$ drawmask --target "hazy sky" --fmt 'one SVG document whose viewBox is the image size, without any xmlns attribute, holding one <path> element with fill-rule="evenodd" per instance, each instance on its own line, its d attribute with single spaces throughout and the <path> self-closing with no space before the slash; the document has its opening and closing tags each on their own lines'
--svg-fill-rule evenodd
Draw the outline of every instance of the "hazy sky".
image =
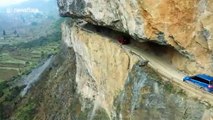
<svg viewBox="0 0 213 120">
<path fill-rule="evenodd" d="M 7 6 L 20 3 L 21 3 L 29 0 L 0 0 L 0 7 L 3 6 Z"/>
</svg>

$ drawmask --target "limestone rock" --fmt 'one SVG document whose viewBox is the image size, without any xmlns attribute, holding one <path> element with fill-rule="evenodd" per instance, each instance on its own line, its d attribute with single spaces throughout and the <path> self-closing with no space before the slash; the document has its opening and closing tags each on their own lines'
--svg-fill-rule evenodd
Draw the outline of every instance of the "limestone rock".
<svg viewBox="0 0 213 120">
<path fill-rule="evenodd" d="M 83 19 L 89 22 L 97 25 L 104 26 L 123 32 L 130 34 L 134 38 L 139 41 L 147 41 L 147 40 L 159 43 L 160 44 L 172 46 L 179 52 L 184 55 L 188 57 L 189 60 L 204 70 L 206 74 L 207 73 L 213 75 L 213 71 L 212 67 L 213 63 L 212 56 L 213 44 L 213 40 L 212 36 L 213 32 L 213 13 L 212 15 L 213 10 L 212 5 L 213 5 L 213 1 L 209 0 L 189 0 L 191 1 L 182 0 L 119 0 L 121 1 L 113 0 L 58 0 L 59 9 L 61 16 L 75 17 Z M 191 73 L 199 73 L 202 71 L 195 71 Z M 195 65 L 193 69 L 196 69 Z"/>
<path fill-rule="evenodd" d="M 187 96 L 188 94 L 178 87 L 169 82 L 164 81 L 152 70 L 145 64 L 149 61 L 145 61 L 129 51 L 124 49 L 114 41 L 114 35 L 107 36 L 103 33 L 98 32 L 94 32 L 89 29 L 76 25 L 63 24 L 62 28 L 64 37 L 63 40 L 67 46 L 74 49 L 76 56 L 76 60 L 77 64 L 76 69 L 76 77 L 75 81 L 77 94 L 81 95 L 80 104 L 80 109 L 78 109 L 78 113 L 84 113 L 83 117 L 79 114 L 72 114 L 76 119 L 83 120 L 110 120 L 108 119 L 117 120 L 131 120 L 129 119 L 138 120 L 144 119 L 161 120 L 172 120 L 170 119 L 179 120 L 184 119 L 189 120 L 206 119 L 210 119 L 213 115 L 211 106 L 204 102 L 205 103 L 200 102 L 199 100 L 193 99 Z M 72 108 L 70 109 L 74 110 L 77 108 Z"/>
<path fill-rule="evenodd" d="M 71 41 L 72 45 L 67 44 L 67 46 L 74 48 L 76 54 L 77 66 L 76 80 L 78 84 L 78 91 L 86 98 L 94 99 L 97 105 L 106 108 L 107 113 L 110 113 L 113 102 L 114 96 L 117 95 L 120 90 L 123 89 L 125 81 L 127 77 L 128 73 L 132 66 L 138 59 L 134 56 L 129 55 L 119 46 L 111 41 L 111 38 L 101 36 L 95 33 L 91 34 L 89 32 L 78 27 L 74 27 L 63 25 L 63 31 L 67 31 L 65 33 L 72 36 L 68 39 L 64 39 L 65 43 L 70 43 Z M 70 28 L 72 29 L 67 32 Z"/>
</svg>

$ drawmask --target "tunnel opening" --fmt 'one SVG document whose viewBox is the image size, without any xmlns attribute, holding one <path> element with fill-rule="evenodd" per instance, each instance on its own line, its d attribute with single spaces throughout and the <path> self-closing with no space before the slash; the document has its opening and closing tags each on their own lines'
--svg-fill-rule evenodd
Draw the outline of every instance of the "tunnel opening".
<svg viewBox="0 0 213 120">
<path fill-rule="evenodd" d="M 187 62 L 188 61 L 187 57 L 186 57 L 180 53 L 173 47 L 172 46 L 159 44 L 155 42 L 150 41 L 142 42 L 144 43 L 138 42 L 137 41 L 133 43 L 133 46 L 135 46 L 139 48 L 140 48 L 148 53 L 153 55 L 162 60 L 166 63 L 171 65 L 177 68 L 182 71 L 184 71 L 184 67 L 182 66 L 183 67 L 179 67 L 185 63 L 183 62 Z"/>
<path fill-rule="evenodd" d="M 172 56 L 175 54 L 179 54 L 179 56 L 182 56 L 179 52 L 174 49 L 173 47 L 159 44 L 155 42 L 148 41 L 141 44 L 141 46 L 142 46 L 147 49 L 146 50 L 148 53 L 149 51 L 149 53 L 162 58 L 166 60 L 167 62 L 172 64 Z M 140 43 L 138 43 L 138 46 L 140 46 Z"/>
<path fill-rule="evenodd" d="M 83 29 L 88 30 L 101 35 L 107 37 L 117 40 L 120 44 L 126 44 L 124 45 L 130 44 L 133 39 L 130 35 L 124 32 L 117 31 L 113 29 L 109 28 L 106 26 L 100 26 L 88 23 L 84 24 L 83 25 L 81 21 L 80 24 L 78 23 Z"/>
</svg>

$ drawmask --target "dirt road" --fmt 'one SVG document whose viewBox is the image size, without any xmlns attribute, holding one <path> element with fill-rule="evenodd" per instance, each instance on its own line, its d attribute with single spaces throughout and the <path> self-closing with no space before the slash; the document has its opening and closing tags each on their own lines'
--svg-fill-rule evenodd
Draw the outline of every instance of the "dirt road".
<svg viewBox="0 0 213 120">
<path fill-rule="evenodd" d="M 45 63 L 37 68 L 33 69 L 30 74 L 23 78 L 23 80 L 22 80 L 24 85 L 26 85 L 26 87 L 22 90 L 21 95 L 22 97 L 26 94 L 33 84 L 37 82 L 42 74 L 43 74 L 45 70 L 47 70 L 52 62 L 53 62 L 54 56 L 52 56 L 47 60 L 46 59 Z"/>
<path fill-rule="evenodd" d="M 170 81 L 181 88 L 186 91 L 187 95 L 190 97 L 195 97 L 202 101 L 205 101 L 211 104 L 213 104 L 213 94 L 207 92 L 202 90 L 199 88 L 187 83 L 183 82 L 183 77 L 186 76 L 186 75 L 178 70 L 170 64 L 164 61 L 166 60 L 161 58 L 160 57 L 148 52 L 149 51 L 144 50 L 141 48 L 135 46 L 135 44 L 131 44 L 129 45 L 122 45 L 122 46 L 125 50 L 130 51 L 140 57 L 144 59 L 145 60 L 150 61 L 148 62 L 148 66 L 149 66 L 156 71 L 165 78 L 169 79 Z"/>
</svg>

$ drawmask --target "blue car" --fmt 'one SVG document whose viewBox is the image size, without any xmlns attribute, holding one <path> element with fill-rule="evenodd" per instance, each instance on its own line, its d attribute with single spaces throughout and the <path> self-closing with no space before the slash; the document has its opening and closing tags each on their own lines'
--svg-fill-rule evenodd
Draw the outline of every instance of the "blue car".
<svg viewBox="0 0 213 120">
<path fill-rule="evenodd" d="M 205 91 L 212 92 L 213 92 L 213 77 L 210 76 L 205 74 L 198 74 L 194 76 L 187 76 L 183 78 L 183 81 L 188 82 L 190 82 L 205 90 Z"/>
</svg>

